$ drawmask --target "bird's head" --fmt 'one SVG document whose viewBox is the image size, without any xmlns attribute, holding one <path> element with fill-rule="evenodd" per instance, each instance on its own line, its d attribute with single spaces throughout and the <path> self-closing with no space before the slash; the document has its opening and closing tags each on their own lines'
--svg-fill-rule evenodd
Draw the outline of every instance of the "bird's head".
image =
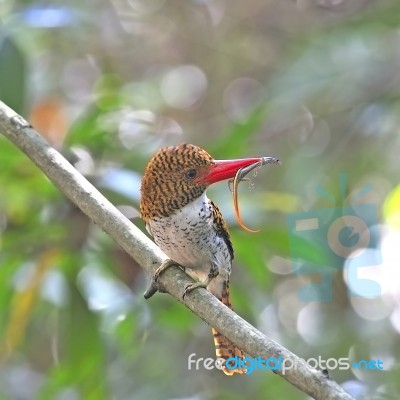
<svg viewBox="0 0 400 400">
<path fill-rule="evenodd" d="M 141 201 L 140 206 L 142 218 L 147 221 L 156 217 L 166 217 L 173 214 L 183 207 L 202 195 L 210 184 L 233 178 L 239 169 L 260 161 L 260 158 L 253 158 L 230 160 L 215 160 L 204 150 L 192 144 L 183 144 L 178 146 L 162 148 L 155 154 L 146 167 L 141 186 Z"/>
</svg>

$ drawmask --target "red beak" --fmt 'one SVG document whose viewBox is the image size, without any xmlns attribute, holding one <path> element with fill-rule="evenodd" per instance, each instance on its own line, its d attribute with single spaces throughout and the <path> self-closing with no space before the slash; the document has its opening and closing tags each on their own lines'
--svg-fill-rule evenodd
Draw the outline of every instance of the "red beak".
<svg viewBox="0 0 400 400">
<path fill-rule="evenodd" d="M 259 162 L 263 160 L 262 158 L 248 158 L 244 159 L 224 160 L 214 160 L 214 164 L 207 168 L 204 175 L 199 178 L 197 182 L 202 183 L 210 184 L 222 181 L 228 179 L 234 178 L 236 174 L 239 169 L 253 164 Z"/>
</svg>

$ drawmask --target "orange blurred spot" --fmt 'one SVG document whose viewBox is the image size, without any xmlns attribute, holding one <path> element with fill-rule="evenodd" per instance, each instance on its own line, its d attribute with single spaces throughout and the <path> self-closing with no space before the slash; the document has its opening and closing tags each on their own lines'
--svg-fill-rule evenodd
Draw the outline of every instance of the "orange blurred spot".
<svg viewBox="0 0 400 400">
<path fill-rule="evenodd" d="M 58 148 L 62 147 L 63 142 L 67 133 L 68 128 L 67 119 L 63 111 L 62 103 L 56 99 L 52 98 L 46 98 L 48 99 L 43 99 L 35 103 L 32 107 L 29 120 L 35 129 L 55 147 Z"/>
</svg>

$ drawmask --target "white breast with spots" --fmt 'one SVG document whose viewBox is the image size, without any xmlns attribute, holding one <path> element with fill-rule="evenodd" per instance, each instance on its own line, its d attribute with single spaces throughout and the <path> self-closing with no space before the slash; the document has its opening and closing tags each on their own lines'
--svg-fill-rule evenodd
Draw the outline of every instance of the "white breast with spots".
<svg viewBox="0 0 400 400">
<path fill-rule="evenodd" d="M 188 204 L 175 214 L 169 217 L 156 218 L 149 223 L 146 227 L 158 246 L 172 259 L 183 266 L 190 269 L 188 273 L 197 277 L 202 280 L 207 276 L 213 263 L 218 268 L 220 275 L 220 279 L 228 279 L 231 268 L 231 258 L 229 250 L 224 238 L 217 235 L 213 220 L 212 205 L 205 193 L 201 197 Z"/>
</svg>

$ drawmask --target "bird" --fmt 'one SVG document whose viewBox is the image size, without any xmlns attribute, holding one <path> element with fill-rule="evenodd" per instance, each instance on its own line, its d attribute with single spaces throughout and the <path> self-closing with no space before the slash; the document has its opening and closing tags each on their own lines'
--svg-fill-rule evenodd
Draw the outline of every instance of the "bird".
<svg viewBox="0 0 400 400">
<path fill-rule="evenodd" d="M 150 298 L 159 288 L 157 282 L 158 276 L 171 265 L 179 264 L 196 282 L 186 287 L 183 296 L 195 289 L 201 287 L 205 288 L 224 304 L 232 310 L 229 286 L 234 251 L 227 225 L 215 203 L 207 197 L 206 189 L 212 184 L 235 177 L 238 170 L 260 161 L 262 158 L 249 158 L 229 160 L 214 160 L 208 152 L 193 144 L 185 143 L 180 145 L 161 148 L 150 160 L 145 169 L 141 184 L 140 214 L 146 225 L 147 230 L 157 244 L 169 258 L 155 272 L 151 286 L 145 294 L 145 298 Z M 227 375 L 247 373 L 245 368 L 231 368 L 225 363 L 231 358 L 245 359 L 243 351 L 217 330 L 212 328 L 217 357 L 224 360 L 222 370 Z"/>
</svg>

